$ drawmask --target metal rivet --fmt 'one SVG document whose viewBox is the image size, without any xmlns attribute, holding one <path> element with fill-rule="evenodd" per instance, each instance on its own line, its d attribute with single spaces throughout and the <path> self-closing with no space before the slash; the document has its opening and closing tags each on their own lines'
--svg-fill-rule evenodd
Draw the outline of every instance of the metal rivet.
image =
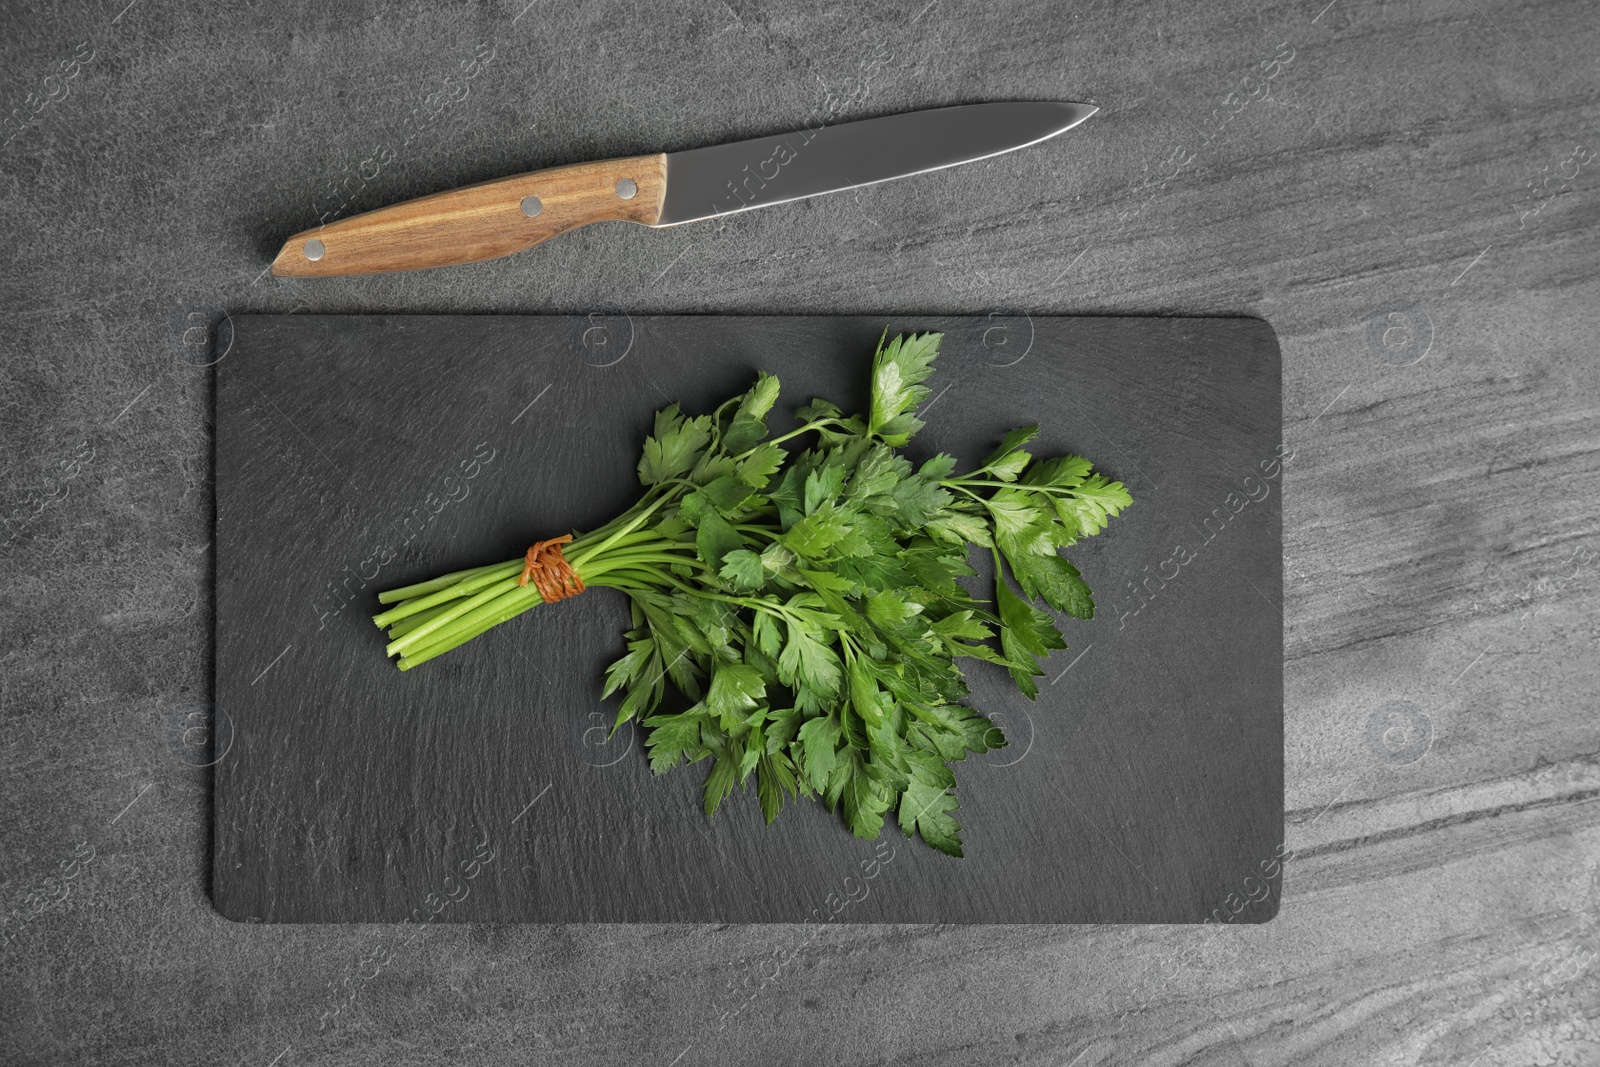
<svg viewBox="0 0 1600 1067">
<path fill-rule="evenodd" d="M 311 261 L 317 261 L 324 257 L 325 251 L 325 245 L 319 240 L 313 239 L 306 242 L 303 249 L 305 257 Z"/>
<path fill-rule="evenodd" d="M 637 185 L 632 179 L 624 178 L 617 182 L 616 187 L 616 192 L 619 198 L 624 200 L 633 198 L 637 193 Z"/>
<path fill-rule="evenodd" d="M 521 204 L 521 210 L 524 215 L 531 218 L 540 214 L 543 207 L 542 202 L 539 197 L 531 195 L 522 199 Z"/>
</svg>

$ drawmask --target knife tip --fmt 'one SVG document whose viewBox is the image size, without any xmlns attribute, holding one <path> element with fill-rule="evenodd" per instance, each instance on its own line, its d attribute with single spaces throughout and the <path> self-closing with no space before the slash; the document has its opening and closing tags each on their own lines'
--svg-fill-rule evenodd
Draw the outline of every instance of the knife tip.
<svg viewBox="0 0 1600 1067">
<path fill-rule="evenodd" d="M 1056 133 L 1063 133 L 1080 125 L 1100 110 L 1099 106 L 1086 102 L 1060 101 L 1051 103 L 1051 112 L 1059 118 L 1060 125 Z"/>
<path fill-rule="evenodd" d="M 1074 125 L 1085 121 L 1096 114 L 1100 109 L 1098 105 L 1084 102 L 1076 102 L 1070 105 L 1074 116 Z"/>
</svg>

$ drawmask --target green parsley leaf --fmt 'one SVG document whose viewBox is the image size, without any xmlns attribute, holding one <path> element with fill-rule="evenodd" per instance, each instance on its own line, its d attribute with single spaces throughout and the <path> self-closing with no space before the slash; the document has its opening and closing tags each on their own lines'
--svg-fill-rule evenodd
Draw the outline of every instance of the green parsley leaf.
<svg viewBox="0 0 1600 1067">
<path fill-rule="evenodd" d="M 703 514 L 699 519 L 695 543 L 698 557 L 716 571 L 721 571 L 725 555 L 746 546 L 743 537 L 720 515 L 714 511 Z"/>
<path fill-rule="evenodd" d="M 866 765 L 855 750 L 849 750 L 848 758 L 839 768 L 849 773 L 837 794 L 842 803 L 846 821 L 855 837 L 871 840 L 876 839 L 882 831 L 884 817 L 894 800 L 889 790 L 866 772 Z"/>
<path fill-rule="evenodd" d="M 993 472 L 996 468 L 996 464 L 1008 459 L 1024 445 L 1033 440 L 1041 430 L 1037 424 L 1014 429 L 1007 434 L 999 446 L 986 457 L 980 469 Z M 1025 461 L 1021 466 L 1027 466 Z M 1021 467 L 1015 468 L 1020 471 Z"/>
<path fill-rule="evenodd" d="M 737 757 L 727 753 L 715 759 L 704 786 L 704 811 L 707 817 L 713 816 L 722 801 L 730 794 L 736 784 L 737 774 L 737 759 L 742 756 L 742 749 Z M 730 747 L 737 747 L 737 742 L 732 742 Z"/>
<path fill-rule="evenodd" d="M 999 481 L 1010 482 L 1017 480 L 1032 458 L 1029 452 L 1018 449 L 994 460 L 987 468 L 988 474 Z"/>
<path fill-rule="evenodd" d="M 740 401 L 735 418 L 742 417 L 764 420 L 774 407 L 780 392 L 780 383 L 778 378 L 763 371 L 758 371 L 757 381 Z M 742 451 L 731 447 L 729 451 Z"/>
<path fill-rule="evenodd" d="M 741 663 L 723 663 L 716 667 L 704 703 L 707 710 L 719 720 L 725 732 L 732 730 L 733 724 L 754 707 L 765 694 L 765 682 L 760 672 L 754 667 Z"/>
<path fill-rule="evenodd" d="M 1078 618 L 1089 619 L 1094 616 L 1094 606 L 1090 590 L 1077 568 L 1059 554 L 1041 555 L 1028 553 L 1017 555 L 1007 554 L 1007 560 L 1023 592 L 1030 597 L 1043 600 L 1053 608 Z"/>
<path fill-rule="evenodd" d="M 778 538 L 778 542 L 798 555 L 816 560 L 824 559 L 828 549 L 836 544 L 851 531 L 847 513 L 839 510 L 831 503 L 827 503 L 803 518 Z"/>
<path fill-rule="evenodd" d="M 705 416 L 693 419 L 683 419 L 675 404 L 657 414 L 655 435 L 645 441 L 639 468 L 640 483 L 649 486 L 688 473 L 695 465 L 710 438 L 710 418 Z"/>
<path fill-rule="evenodd" d="M 1044 514 L 1039 508 L 1016 497 L 1004 497 L 999 494 L 1011 492 L 1010 490 L 1000 490 L 986 504 L 994 522 L 997 538 L 1010 538 L 1017 541 L 1032 540 L 1038 536 L 1036 528 L 1044 518 Z"/>
<path fill-rule="evenodd" d="M 785 457 L 783 449 L 778 445 L 765 441 L 751 450 L 749 455 L 737 465 L 737 475 L 745 484 L 757 490 L 764 489 L 769 482 L 772 475 L 781 467 Z"/>
<path fill-rule="evenodd" d="M 833 504 L 843 489 L 846 472 L 840 465 L 828 465 L 812 471 L 806 479 L 804 486 L 803 509 L 807 515 L 813 514 L 826 504 Z"/>
<path fill-rule="evenodd" d="M 700 496 L 725 517 L 729 517 L 754 496 L 751 487 L 739 478 L 731 475 L 725 475 L 703 485 L 694 495 Z"/>
<path fill-rule="evenodd" d="M 768 428 L 764 420 L 741 414 L 736 416 L 722 438 L 721 447 L 731 454 L 741 454 L 751 449 L 767 436 Z"/>
<path fill-rule="evenodd" d="M 834 771 L 841 734 L 839 722 L 824 714 L 808 720 L 800 726 L 797 737 L 803 750 L 804 773 L 814 789 L 824 790 Z"/>
<path fill-rule="evenodd" d="M 871 408 L 866 431 L 892 447 L 903 447 L 924 424 L 911 413 L 928 398 L 931 389 L 921 384 L 932 374 L 933 362 L 938 353 L 941 335 L 930 333 L 896 338 L 885 346 L 882 340 L 875 356 L 871 388 Z"/>
<path fill-rule="evenodd" d="M 787 685 L 802 685 L 825 699 L 830 699 L 838 694 L 842 676 L 842 669 L 837 655 L 826 645 L 791 622 L 788 627 L 789 638 L 778 659 L 780 681 Z"/>
<path fill-rule="evenodd" d="M 1055 506 L 1061 522 L 1078 537 L 1090 536 L 1103 530 L 1109 521 L 1132 503 L 1131 497 L 1121 482 L 1109 481 L 1104 475 L 1096 473 L 1086 478 L 1068 494 L 1055 497 Z"/>
<path fill-rule="evenodd" d="M 1034 464 L 1022 477 L 1021 482 L 1026 485 L 1043 486 L 1068 489 L 1076 488 L 1091 471 L 1090 461 L 1074 454 L 1040 461 Z"/>
<path fill-rule="evenodd" d="M 1000 617 L 1002 650 L 1010 663 L 1010 674 L 1020 690 L 1032 700 L 1037 697 L 1037 686 L 1031 677 L 1044 674 L 1035 657 L 1046 657 L 1051 649 L 1066 649 L 1066 643 L 1048 615 L 1013 593 L 1002 577 L 996 576 L 996 601 Z"/>
<path fill-rule="evenodd" d="M 732 584 L 736 590 L 743 592 L 752 592 L 758 590 L 765 581 L 765 573 L 762 563 L 762 557 L 749 549 L 740 548 L 727 552 L 723 557 L 722 566 L 718 573 Z"/>
<path fill-rule="evenodd" d="M 779 813 L 785 801 L 785 794 L 791 797 L 798 795 L 793 767 L 785 755 L 769 753 L 760 756 L 757 763 L 757 780 L 758 796 L 765 823 L 770 825 Z"/>
<path fill-rule="evenodd" d="M 923 527 L 929 535 L 952 544 L 963 545 L 970 543 L 989 548 L 993 543 L 989 525 L 981 517 L 967 513 L 950 511 L 926 522 Z"/>
<path fill-rule="evenodd" d="M 960 825 L 951 814 L 958 806 L 958 799 L 940 786 L 929 785 L 913 777 L 900 797 L 898 805 L 898 819 L 901 830 L 909 837 L 914 832 L 919 833 L 924 841 L 946 855 L 962 858 L 963 852 L 959 836 Z"/>
<path fill-rule="evenodd" d="M 705 754 L 701 741 L 701 731 L 704 712 L 698 706 L 680 714 L 651 716 L 643 722 L 650 731 L 646 740 L 652 771 L 658 775 L 663 774 L 687 756 L 691 762 Z"/>
</svg>

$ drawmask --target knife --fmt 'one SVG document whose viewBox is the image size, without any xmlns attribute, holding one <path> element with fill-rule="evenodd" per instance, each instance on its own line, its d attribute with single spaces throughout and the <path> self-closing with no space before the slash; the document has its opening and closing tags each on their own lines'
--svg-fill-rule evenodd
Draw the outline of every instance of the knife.
<svg viewBox="0 0 1600 1067">
<path fill-rule="evenodd" d="M 690 150 L 567 165 L 497 179 L 419 198 L 308 229 L 289 238 L 271 265 L 272 274 L 284 277 L 320 277 L 393 272 L 471 263 L 510 255 L 574 228 L 600 221 L 625 221 L 656 227 L 672 226 L 872 184 L 984 159 L 1043 141 L 1075 127 L 1096 112 L 1096 106 L 1079 103 L 1034 101 L 974 104 L 916 111 Z"/>
</svg>

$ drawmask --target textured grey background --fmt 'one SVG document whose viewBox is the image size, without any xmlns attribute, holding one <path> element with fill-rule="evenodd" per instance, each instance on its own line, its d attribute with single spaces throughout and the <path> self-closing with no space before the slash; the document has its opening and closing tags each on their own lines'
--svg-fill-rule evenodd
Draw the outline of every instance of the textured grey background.
<svg viewBox="0 0 1600 1067">
<path fill-rule="evenodd" d="M 477 8 L 117 2 L 7 5 L 0 15 L 0 93 L 28 124 L 1 149 L 5 545 L 0 699 L 5 714 L 0 1059 L 16 1063 L 593 1063 L 892 1062 L 1072 1064 L 1592 1063 L 1600 1053 L 1600 805 L 1594 686 L 1600 575 L 1600 453 L 1596 432 L 1600 141 L 1594 6 L 1584 0 L 1341 0 L 1255 5 L 772 5 L 499 4 Z M 1286 435 L 1296 457 L 1285 472 L 1288 865 L 1281 916 L 1256 928 L 680 927 L 430 927 L 408 941 L 384 927 L 255 929 L 218 918 L 204 898 L 206 783 L 183 733 L 207 695 L 209 475 L 207 328 L 225 310 L 289 311 L 1159 312 L 1262 314 L 1284 344 Z M 850 117 L 974 99 L 1087 97 L 1106 109 L 1069 139 L 923 180 L 667 232 L 596 226 L 507 263 L 330 285 L 280 284 L 260 274 L 279 241 L 317 219 L 516 169 L 778 131 L 815 116 Z"/>
<path fill-rule="evenodd" d="M 215 761 L 211 900 L 226 917 L 257 922 L 365 922 L 431 915 L 424 897 L 443 886 L 459 898 L 432 921 L 799 922 L 833 914 L 835 922 L 1199 923 L 1216 908 L 1235 922 L 1265 922 L 1280 904 L 1278 871 L 1256 872 L 1283 840 L 1283 644 L 1280 485 L 1280 355 L 1269 325 L 1254 318 L 1024 317 L 1007 320 L 1008 345 L 990 316 L 611 316 L 617 350 L 598 360 L 589 316 L 280 316 L 233 316 L 234 337 L 216 371 L 215 711 L 231 735 L 205 755 Z M 963 664 L 975 706 L 1009 731 L 1010 746 L 958 764 L 963 861 L 886 832 L 863 842 L 816 802 L 793 803 L 766 829 L 752 786 L 704 818 L 705 763 L 653 777 L 640 732 L 630 726 L 603 743 L 621 698 L 598 699 L 604 668 L 625 650 L 626 598 L 602 589 L 531 613 L 414 672 L 396 671 L 371 620 L 378 591 L 518 556 L 532 540 L 597 527 L 639 498 L 638 452 L 660 406 L 708 412 L 765 369 L 783 383 L 773 433 L 793 429 L 792 412 L 815 396 L 865 411 L 870 355 L 883 331 L 944 334 L 911 461 L 946 452 L 973 470 L 1013 426 L 1039 424 L 1034 455 L 1083 454 L 1132 491 L 1137 507 L 1070 553 L 1100 597 L 1094 620 L 1061 619 L 1068 647 L 1049 656 L 1032 702 L 993 664 Z M 479 846 L 495 860 L 467 886 L 461 876 Z M 976 551 L 977 590 L 993 579 L 986 552 Z M 1184 568 L 1163 567 L 1180 541 L 1193 551 Z M 1083 396 L 1121 397 L 1086 410 Z"/>
</svg>

